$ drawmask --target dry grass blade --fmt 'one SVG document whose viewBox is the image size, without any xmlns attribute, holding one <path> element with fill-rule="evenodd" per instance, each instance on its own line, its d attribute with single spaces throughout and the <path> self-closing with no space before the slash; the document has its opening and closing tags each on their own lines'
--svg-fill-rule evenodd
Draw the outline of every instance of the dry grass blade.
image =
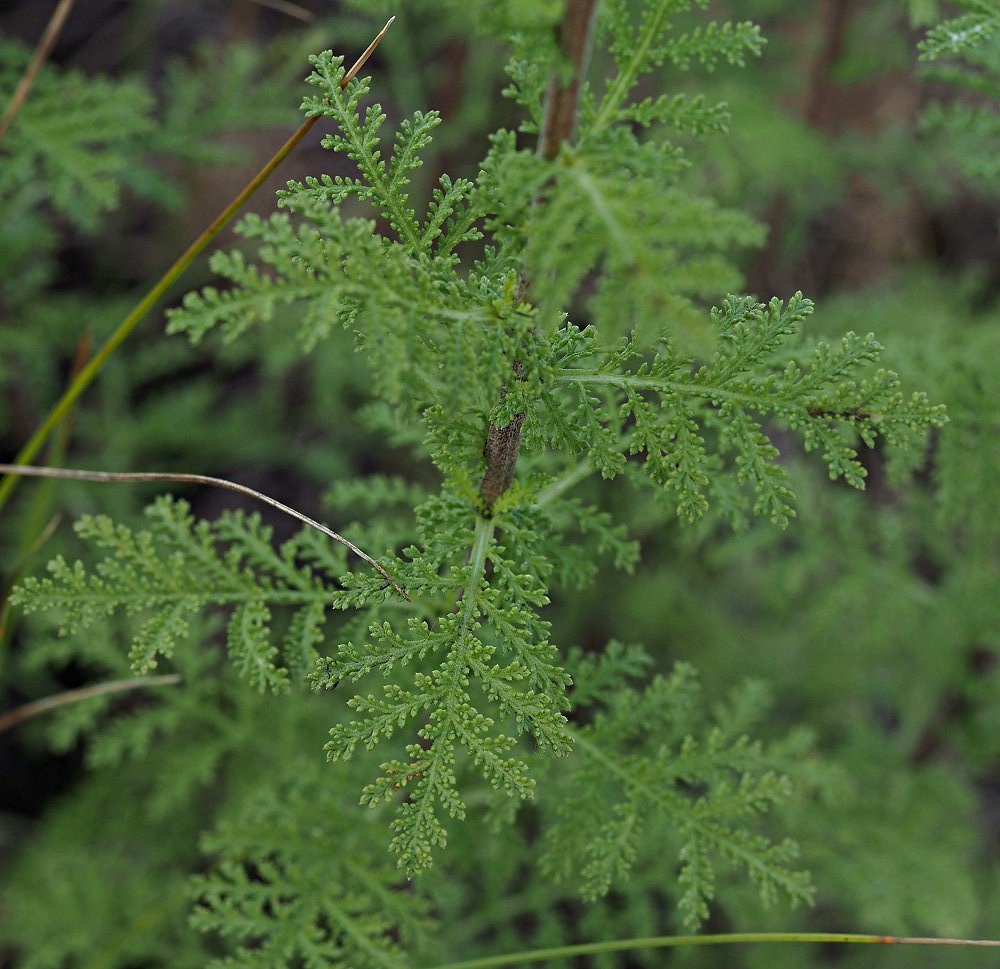
<svg viewBox="0 0 1000 969">
<path fill-rule="evenodd" d="M 56 39 L 61 31 L 75 0 L 60 0 L 35 51 L 34 55 L 19 83 L 0 122 L 0 140 L 3 139 L 14 118 L 27 97 L 38 73 L 51 51 Z"/>
<path fill-rule="evenodd" d="M 181 677 L 175 673 L 160 676 L 138 678 L 120 681 L 112 681 L 68 691 L 24 704 L 12 710 L 0 715 L 0 733 L 9 729 L 30 718 L 61 706 L 98 696 L 155 686 L 173 685 L 181 682 Z"/>
<path fill-rule="evenodd" d="M 114 482 L 165 482 L 197 484 L 227 489 L 261 501 L 317 530 L 345 546 L 381 574 L 406 601 L 411 601 L 405 592 L 385 569 L 374 559 L 340 534 L 289 506 L 249 487 L 224 479 L 197 474 L 148 472 L 109 472 L 21 465 L 0 464 L 0 474 L 9 474 L 99 482 L 103 483 Z"/>
</svg>

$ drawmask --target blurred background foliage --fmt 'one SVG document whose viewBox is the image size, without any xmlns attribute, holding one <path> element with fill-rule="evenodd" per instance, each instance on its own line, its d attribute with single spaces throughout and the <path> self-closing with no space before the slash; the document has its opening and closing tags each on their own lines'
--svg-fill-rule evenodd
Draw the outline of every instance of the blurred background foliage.
<svg viewBox="0 0 1000 969">
<path fill-rule="evenodd" d="M 759 22 L 768 43 L 758 63 L 674 81 L 730 103 L 733 130 L 689 145 L 692 183 L 765 224 L 767 242 L 744 259 L 745 291 L 764 299 L 801 290 L 816 301 L 815 333 L 876 332 L 908 386 L 947 404 L 951 423 L 933 437 L 917 475 L 907 475 L 870 451 L 865 494 L 831 483 L 788 442 L 784 453 L 800 499 L 797 520 L 780 533 L 763 521 L 736 535 L 712 519 L 685 529 L 652 497 L 591 481 L 579 490 L 615 513 L 642 544 L 642 564 L 631 577 L 602 571 L 598 594 L 562 588 L 548 612 L 557 643 L 597 652 L 610 639 L 642 642 L 661 671 L 690 660 L 714 702 L 749 676 L 767 685 L 766 733 L 808 728 L 818 756 L 798 780 L 805 794 L 780 820 L 799 841 L 819 892 L 813 910 L 762 910 L 752 891 L 736 887 L 713 913 L 710 930 L 786 928 L 1000 937 L 1000 194 L 995 89 L 998 46 L 991 42 L 964 60 L 918 63 L 917 41 L 954 6 L 934 0 L 715 0 L 712 13 Z M 392 13 L 398 19 L 369 70 L 391 123 L 419 108 L 442 111 L 432 162 L 419 172 L 425 190 L 442 171 L 474 178 L 491 130 L 520 120 L 501 93 L 506 50 L 493 33 L 501 27 L 544 39 L 562 11 L 558 0 L 299 1 L 293 6 L 241 0 L 80 0 L 34 90 L 0 147 L 0 441 L 5 461 L 21 447 L 86 356 L 173 258 L 296 127 L 308 53 L 331 47 L 351 58 Z M 354 807 L 356 780 L 329 774 L 320 750 L 338 699 L 299 692 L 292 703 L 247 692 L 207 648 L 178 671 L 196 688 L 163 700 L 170 689 L 79 704 L 0 735 L 0 966 L 21 969 L 70 966 L 199 966 L 227 951 L 204 899 L 191 930 L 192 876 L 219 850 L 209 831 L 238 830 L 266 845 L 274 799 L 297 798 L 322 831 L 349 832 L 362 863 L 385 824 Z M 355 513 L 344 494 L 324 505 L 330 486 L 375 472 L 427 484 L 428 471 L 366 404 L 364 364 L 339 332 L 301 360 L 292 315 L 231 345 L 210 341 L 198 349 L 163 335 L 161 308 L 118 352 L 50 445 L 46 463 L 114 470 L 185 471 L 234 478 L 343 528 Z M 627 890 L 585 907 L 568 884 L 553 886 L 535 862 L 546 791 L 501 835 L 479 817 L 457 828 L 440 867 L 417 888 L 400 888 L 397 935 L 411 965 L 542 945 L 678 930 L 660 845 L 638 860 Z M 0 527 L 2 582 L 77 549 L 69 523 L 83 512 L 133 520 L 157 488 L 23 482 Z M 3 609 L 0 698 L 4 708 L 97 680 L 128 676 L 121 629 L 109 622 L 102 662 L 83 664 L 43 620 L 27 622 Z M 858 947 L 725 950 L 595 958 L 586 966 L 919 966 L 944 964 L 937 952 Z M 0 100 L 7 101 L 53 6 L 20 3 L 0 8 Z M 270 212 L 276 187 L 342 163 L 320 150 L 317 130 L 250 203 L 253 211 Z M 307 831 L 283 843 L 287 865 L 321 870 L 329 843 Z M 231 494 L 177 489 L 206 518 L 238 503 Z M 171 297 L 209 279 L 202 259 Z M 949 950 L 947 966 L 982 965 L 982 957 Z M 145 715 L 144 743 L 116 725 Z M 562 789 L 555 770 L 551 796 L 587 796 Z"/>
</svg>

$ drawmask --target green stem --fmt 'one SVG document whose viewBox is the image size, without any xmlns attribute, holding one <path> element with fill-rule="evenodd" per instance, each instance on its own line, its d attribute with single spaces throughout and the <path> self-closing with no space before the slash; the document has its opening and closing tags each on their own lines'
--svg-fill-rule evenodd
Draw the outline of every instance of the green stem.
<svg viewBox="0 0 1000 969">
<path fill-rule="evenodd" d="M 683 936 L 666 936 L 613 940 L 532 950 L 437 965 L 430 969 L 490 969 L 494 967 L 510 967 L 523 964 L 594 954 L 635 950 L 720 945 L 773 943 L 778 944 L 796 943 L 813 944 L 886 944 L 985 947 L 1000 947 L 1000 940 L 979 940 L 948 938 L 902 937 L 848 933 L 798 932 L 749 932 Z"/>
<path fill-rule="evenodd" d="M 641 65 L 646 61 L 650 47 L 660 32 L 663 20 L 669 16 L 669 4 L 661 3 L 649 16 L 644 26 L 645 28 L 633 48 L 630 60 L 618 73 L 605 95 L 600 108 L 586 134 L 591 135 L 596 134 L 609 125 L 637 79 Z"/>
<path fill-rule="evenodd" d="M 704 385 L 645 377 L 640 377 L 630 374 L 599 373 L 592 371 L 578 371 L 569 369 L 555 371 L 553 383 L 576 384 L 586 386 L 613 386 L 621 389 L 648 390 L 702 398 L 710 401 L 729 400 L 753 409 L 769 409 L 772 404 L 765 396 L 757 396 L 716 386 Z"/>
<path fill-rule="evenodd" d="M 491 520 L 481 517 L 477 519 L 470 555 L 470 569 L 468 581 L 463 594 L 462 633 L 469 629 L 474 618 L 480 583 L 484 573 L 487 554 L 494 535 L 494 526 Z"/>
<path fill-rule="evenodd" d="M 589 461 L 584 460 L 580 462 L 561 477 L 553 481 L 540 490 L 535 502 L 535 507 L 543 507 L 566 492 L 594 472 L 595 468 Z"/>
</svg>

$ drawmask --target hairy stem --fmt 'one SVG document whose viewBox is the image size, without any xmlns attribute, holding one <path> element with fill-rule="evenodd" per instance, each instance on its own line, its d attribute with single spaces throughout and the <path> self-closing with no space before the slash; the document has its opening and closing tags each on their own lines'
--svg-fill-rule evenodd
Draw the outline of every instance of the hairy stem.
<svg viewBox="0 0 1000 969">
<path fill-rule="evenodd" d="M 506 427 L 490 422 L 483 453 L 486 459 L 487 467 L 480 484 L 480 496 L 488 513 L 491 512 L 496 501 L 513 484 L 521 443 L 525 413 L 519 411 Z M 520 363 L 515 360 L 514 367 L 515 378 L 519 378 Z"/>
<path fill-rule="evenodd" d="M 557 157 L 562 143 L 574 139 L 580 94 L 586 70 L 597 0 L 567 0 L 565 13 L 559 32 L 560 47 L 572 66 L 572 75 L 565 81 L 554 71 L 547 87 L 544 117 L 537 148 L 538 155 L 550 161 Z M 521 411 L 504 427 L 490 422 L 484 449 L 487 467 L 480 484 L 480 497 L 489 515 L 497 500 L 513 483 L 522 437 L 525 414 Z M 530 281 L 522 270 L 517 291 L 517 302 L 526 301 L 530 287 Z M 522 365 L 516 360 L 513 366 L 515 379 L 522 379 Z"/>
</svg>

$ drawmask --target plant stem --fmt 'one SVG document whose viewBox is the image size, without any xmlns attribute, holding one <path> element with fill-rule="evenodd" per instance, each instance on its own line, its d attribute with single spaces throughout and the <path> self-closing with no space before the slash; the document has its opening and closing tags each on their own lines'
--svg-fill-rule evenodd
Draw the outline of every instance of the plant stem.
<svg viewBox="0 0 1000 969">
<path fill-rule="evenodd" d="M 1000 948 L 1000 940 L 981 940 L 946 938 L 906 937 L 844 933 L 774 932 L 749 932 L 683 936 L 667 936 L 613 940 L 532 950 L 438 965 L 431 969 L 491 969 L 566 958 L 593 954 L 648 949 L 722 945 L 776 943 L 835 944 L 883 944 L 984 947 Z"/>
<path fill-rule="evenodd" d="M 572 74 L 568 81 L 561 80 L 557 72 L 553 72 L 548 84 L 542 129 L 539 135 L 537 152 L 543 158 L 551 162 L 558 156 L 562 143 L 574 139 L 580 92 L 586 71 L 597 0 L 567 0 L 565 13 L 560 28 L 560 47 L 572 66 Z M 480 497 L 488 515 L 496 501 L 513 483 L 521 442 L 525 413 L 519 411 L 505 427 L 490 422 L 484 449 L 487 467 L 480 484 Z M 518 280 L 516 301 L 521 302 L 527 299 L 531 283 L 523 269 Z M 513 366 L 515 379 L 522 379 L 522 364 L 515 360 Z"/>
<path fill-rule="evenodd" d="M 518 412 L 505 427 L 491 422 L 488 431 L 483 453 L 488 465 L 480 483 L 480 496 L 485 506 L 487 514 L 491 513 L 495 502 L 513 483 L 521 444 L 523 424 L 526 416 L 525 412 Z M 521 368 L 517 360 L 514 364 L 515 379 L 519 379 Z"/>
<path fill-rule="evenodd" d="M 573 68 L 573 74 L 567 83 L 562 83 L 555 72 L 551 75 L 546 93 L 544 119 L 539 138 L 538 153 L 547 160 L 554 160 L 558 155 L 562 142 L 572 140 L 575 134 L 580 92 L 589 61 L 590 43 L 597 4 L 597 0 L 567 0 L 566 12 L 560 29 L 560 43 Z"/>
<path fill-rule="evenodd" d="M 31 61 L 25 71 L 0 121 L 0 141 L 4 138 L 16 115 L 27 98 L 36 77 L 50 53 L 76 0 L 60 0 L 48 23 Z"/>
<path fill-rule="evenodd" d="M 632 51 L 632 55 L 627 64 L 621 67 L 604 97 L 600 108 L 589 129 L 591 133 L 597 133 L 609 125 L 616 111 L 624 101 L 636 81 L 640 67 L 646 60 L 649 51 L 660 31 L 664 18 L 669 17 L 672 7 L 662 2 L 653 9 L 643 23 L 643 28 Z"/>
<path fill-rule="evenodd" d="M 30 718 L 61 706 L 98 696 L 144 688 L 177 684 L 181 682 L 181 677 L 177 673 L 158 676 L 106 682 L 57 694 L 24 704 L 0 716 L 0 733 L 5 731 Z"/>
<path fill-rule="evenodd" d="M 189 473 L 135 472 L 121 472 L 91 471 L 74 469 L 0 464 L 0 473 L 15 474 L 29 476 L 88 481 L 103 483 L 114 482 L 170 482 L 195 484 L 223 488 L 259 500 L 317 530 L 345 546 L 381 574 L 406 601 L 411 601 L 405 592 L 384 568 L 370 556 L 338 533 L 298 511 L 267 495 L 241 484 L 225 479 Z"/>
<path fill-rule="evenodd" d="M 584 460 L 539 491 L 535 501 L 535 507 L 542 507 L 557 498 L 594 472 L 595 468 L 590 461 Z"/>
<path fill-rule="evenodd" d="M 317 19 L 317 15 L 297 4 L 293 3 L 288 0 L 250 0 L 262 7 L 268 7 L 282 13 L 300 20 L 305 23 L 310 24 L 314 23 Z"/>
<path fill-rule="evenodd" d="M 235 198 L 190 245 L 120 324 L 101 349 L 85 365 L 11 464 L 26 465 L 34 458 L 53 429 L 67 414 L 75 402 L 93 381 L 109 357 L 131 333 L 170 287 L 218 234 L 281 162 L 308 133 L 321 116 L 317 115 L 307 119 Z M 343 89 L 360 69 L 383 37 L 395 18 L 391 18 L 347 73 L 341 83 Z M 8 471 L 11 476 L 0 482 L 0 510 L 5 505 L 19 478 Z"/>
</svg>

